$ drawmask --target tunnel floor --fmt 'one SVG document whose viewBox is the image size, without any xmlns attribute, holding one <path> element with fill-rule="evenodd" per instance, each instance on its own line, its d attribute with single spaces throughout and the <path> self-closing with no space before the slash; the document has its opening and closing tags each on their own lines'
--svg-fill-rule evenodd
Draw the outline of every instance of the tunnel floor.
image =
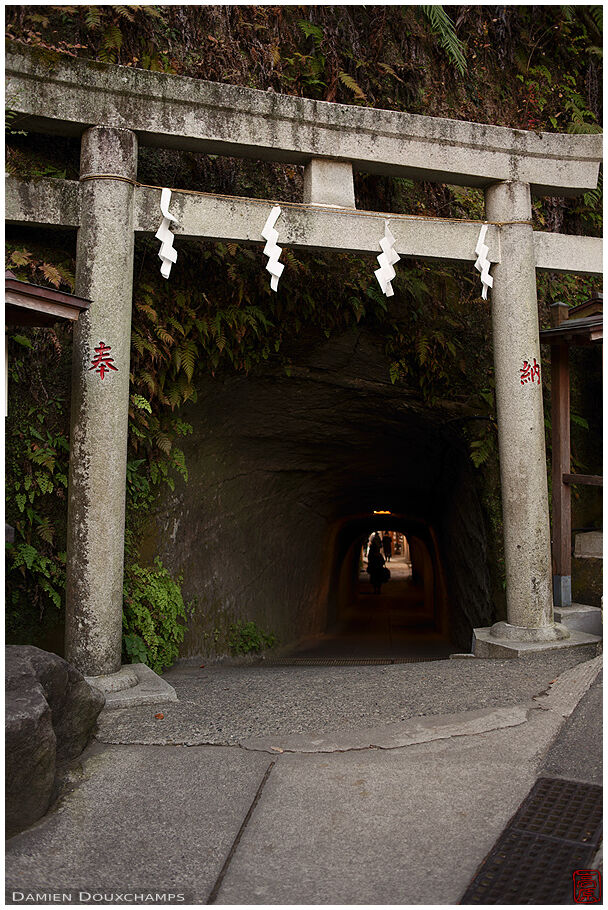
<svg viewBox="0 0 608 910">
<path fill-rule="evenodd" d="M 351 604 L 344 608 L 339 622 L 324 633 L 301 642 L 283 656 L 297 658 L 414 658 L 437 659 L 446 658 L 457 650 L 450 641 L 436 632 L 434 625 L 424 614 L 424 589 L 412 581 L 411 572 L 403 557 L 395 557 L 387 565 L 391 572 L 391 580 L 382 586 L 381 595 L 374 595 L 366 572 L 360 572 L 355 598 Z"/>
</svg>

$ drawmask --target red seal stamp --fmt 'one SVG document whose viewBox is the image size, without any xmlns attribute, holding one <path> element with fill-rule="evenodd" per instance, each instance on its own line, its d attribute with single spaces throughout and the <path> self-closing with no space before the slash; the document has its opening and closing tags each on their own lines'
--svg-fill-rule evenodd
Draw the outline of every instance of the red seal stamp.
<svg viewBox="0 0 608 910">
<path fill-rule="evenodd" d="M 573 899 L 575 903 L 582 904 L 592 904 L 601 902 L 601 876 L 599 870 L 589 869 L 582 869 L 573 872 Z"/>
</svg>

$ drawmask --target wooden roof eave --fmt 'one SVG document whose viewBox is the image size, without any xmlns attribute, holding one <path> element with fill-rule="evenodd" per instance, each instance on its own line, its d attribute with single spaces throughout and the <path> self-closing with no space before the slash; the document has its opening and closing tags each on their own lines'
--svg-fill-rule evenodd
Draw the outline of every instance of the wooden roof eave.
<svg viewBox="0 0 608 910">
<path fill-rule="evenodd" d="M 82 312 L 89 309 L 91 301 L 68 293 L 19 281 L 12 273 L 7 272 L 5 278 L 5 320 L 8 325 L 33 325 L 48 326 L 60 319 L 76 321 Z"/>
<path fill-rule="evenodd" d="M 566 319 L 558 326 L 540 331 L 540 343 L 557 344 L 563 343 L 574 344 L 590 344 L 603 342 L 603 318 L 602 313 L 578 319 Z"/>
</svg>

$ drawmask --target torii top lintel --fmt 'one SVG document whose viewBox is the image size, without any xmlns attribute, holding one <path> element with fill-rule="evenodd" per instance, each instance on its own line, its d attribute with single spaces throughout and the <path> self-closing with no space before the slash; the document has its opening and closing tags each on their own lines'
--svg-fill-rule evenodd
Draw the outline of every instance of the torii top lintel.
<svg viewBox="0 0 608 910">
<path fill-rule="evenodd" d="M 536 194 L 571 195 L 595 188 L 602 154 L 602 135 L 569 135 L 531 132 L 503 127 L 311 100 L 242 87 L 59 56 L 42 62 L 33 49 L 19 47 L 19 53 L 7 53 L 5 64 L 7 104 L 19 115 L 18 128 L 76 136 L 89 126 L 100 125 L 134 130 L 140 144 L 302 164 L 315 157 L 347 161 L 360 171 L 463 185 L 484 187 L 501 180 L 529 183 Z"/>
</svg>

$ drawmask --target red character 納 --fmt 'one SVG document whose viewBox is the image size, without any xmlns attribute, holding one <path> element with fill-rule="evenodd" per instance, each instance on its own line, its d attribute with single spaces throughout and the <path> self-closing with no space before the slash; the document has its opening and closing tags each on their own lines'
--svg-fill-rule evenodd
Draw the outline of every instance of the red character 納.
<svg viewBox="0 0 608 910">
<path fill-rule="evenodd" d="M 535 357 L 531 363 L 524 359 L 523 367 L 520 370 L 520 384 L 523 385 L 529 382 L 533 383 L 536 381 L 539 386 L 541 382 L 540 377 L 540 366 Z"/>
</svg>

